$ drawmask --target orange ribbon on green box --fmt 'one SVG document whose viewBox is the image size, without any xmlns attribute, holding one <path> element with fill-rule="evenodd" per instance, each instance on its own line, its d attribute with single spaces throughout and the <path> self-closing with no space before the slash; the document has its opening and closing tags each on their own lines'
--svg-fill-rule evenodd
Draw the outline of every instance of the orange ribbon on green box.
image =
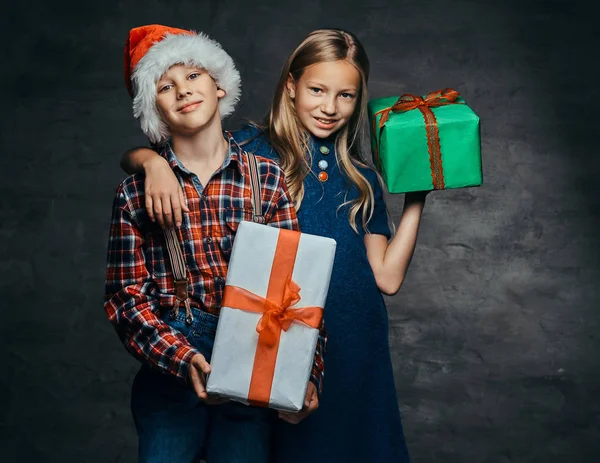
<svg viewBox="0 0 600 463">
<path fill-rule="evenodd" d="M 368 105 L 372 128 L 371 138 L 376 166 L 382 173 L 389 191 L 395 193 L 425 190 L 455 188 L 482 185 L 479 131 L 479 119 L 460 97 L 458 91 L 448 88 L 428 93 L 425 97 L 409 94 L 405 94 L 399 97 L 382 98 L 370 101 Z M 428 171 L 424 172 L 424 154 L 428 160 Z M 421 114 L 420 120 L 411 113 L 417 109 Z M 453 106 L 453 109 L 441 109 Z"/>
</svg>

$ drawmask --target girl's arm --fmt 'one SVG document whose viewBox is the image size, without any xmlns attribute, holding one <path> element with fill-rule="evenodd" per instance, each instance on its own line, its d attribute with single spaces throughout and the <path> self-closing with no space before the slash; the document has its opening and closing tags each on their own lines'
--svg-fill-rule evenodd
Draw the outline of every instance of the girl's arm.
<svg viewBox="0 0 600 463">
<path fill-rule="evenodd" d="M 179 227 L 182 222 L 182 211 L 189 212 L 185 202 L 183 191 L 174 173 L 166 160 L 151 149 L 143 147 L 138 147 L 124 153 L 121 160 L 121 168 L 129 174 L 138 173 L 145 173 L 144 187 L 145 193 L 145 204 L 149 218 L 153 221 L 158 221 L 161 227 L 168 228 L 175 226 Z"/>
<path fill-rule="evenodd" d="M 139 173 L 144 172 L 144 165 L 154 160 L 157 156 L 157 152 L 147 147 L 137 147 L 126 151 L 121 157 L 120 166 L 127 174 L 131 175 L 135 173 Z"/>
<path fill-rule="evenodd" d="M 401 286 L 414 252 L 419 226 L 427 192 L 406 193 L 403 213 L 395 235 L 389 243 L 386 236 L 379 234 L 365 234 L 364 240 L 367 251 L 367 256 L 375 277 L 378 288 L 385 294 L 390 295 L 396 294 Z"/>
</svg>

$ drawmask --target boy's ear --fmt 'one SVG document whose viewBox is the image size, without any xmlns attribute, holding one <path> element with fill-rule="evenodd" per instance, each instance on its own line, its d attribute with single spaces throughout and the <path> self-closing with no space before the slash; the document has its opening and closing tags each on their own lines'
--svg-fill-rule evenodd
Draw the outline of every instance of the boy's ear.
<svg viewBox="0 0 600 463">
<path fill-rule="evenodd" d="M 296 86 L 295 80 L 291 74 L 291 72 L 288 76 L 286 83 L 286 88 L 289 96 L 293 99 L 295 98 Z"/>
<path fill-rule="evenodd" d="M 223 98 L 226 94 L 226 93 L 223 89 L 219 88 L 217 88 L 217 95 L 218 99 L 219 99 Z"/>
</svg>

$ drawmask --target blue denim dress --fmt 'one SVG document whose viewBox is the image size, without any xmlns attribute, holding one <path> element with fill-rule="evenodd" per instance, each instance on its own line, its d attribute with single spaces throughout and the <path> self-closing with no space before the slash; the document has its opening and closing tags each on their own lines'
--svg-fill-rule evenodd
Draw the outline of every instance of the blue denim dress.
<svg viewBox="0 0 600 463">
<path fill-rule="evenodd" d="M 312 173 L 305 178 L 305 195 L 297 214 L 302 232 L 330 237 L 336 240 L 337 246 L 331 282 L 324 313 L 324 318 L 328 333 L 323 390 L 318 411 L 297 425 L 291 425 L 279 420 L 276 426 L 275 461 L 283 463 L 321 463 L 408 462 L 409 458 L 404 438 L 395 386 L 388 339 L 388 316 L 383 297 L 376 284 L 366 253 L 363 229 L 356 233 L 349 224 L 347 206 L 341 206 L 344 202 L 357 196 L 356 187 L 351 187 L 337 165 L 333 140 L 313 137 L 311 143 Z M 390 236 L 383 191 L 374 172 L 366 168 L 361 171 L 372 185 L 375 195 L 375 209 L 368 227 L 370 233 Z M 278 161 L 279 157 L 273 150 L 265 136 L 251 125 L 232 135 L 245 150 Z M 324 164 L 326 160 L 327 181 L 323 182 L 317 178 Z"/>
</svg>

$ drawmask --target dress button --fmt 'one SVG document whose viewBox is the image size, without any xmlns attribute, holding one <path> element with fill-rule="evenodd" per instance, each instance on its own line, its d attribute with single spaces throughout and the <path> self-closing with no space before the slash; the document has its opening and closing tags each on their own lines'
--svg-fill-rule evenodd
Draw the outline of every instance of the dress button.
<svg viewBox="0 0 600 463">
<path fill-rule="evenodd" d="M 328 147 L 324 146 L 321 146 L 320 148 L 320 152 L 324 155 L 328 155 L 330 151 Z"/>
<path fill-rule="evenodd" d="M 322 170 L 328 169 L 327 168 L 328 166 L 328 162 L 325 160 L 320 160 L 318 163 L 318 167 Z"/>
<path fill-rule="evenodd" d="M 318 175 L 319 180 L 322 182 L 323 182 L 327 181 L 328 177 L 328 175 L 325 171 L 321 171 Z"/>
</svg>

